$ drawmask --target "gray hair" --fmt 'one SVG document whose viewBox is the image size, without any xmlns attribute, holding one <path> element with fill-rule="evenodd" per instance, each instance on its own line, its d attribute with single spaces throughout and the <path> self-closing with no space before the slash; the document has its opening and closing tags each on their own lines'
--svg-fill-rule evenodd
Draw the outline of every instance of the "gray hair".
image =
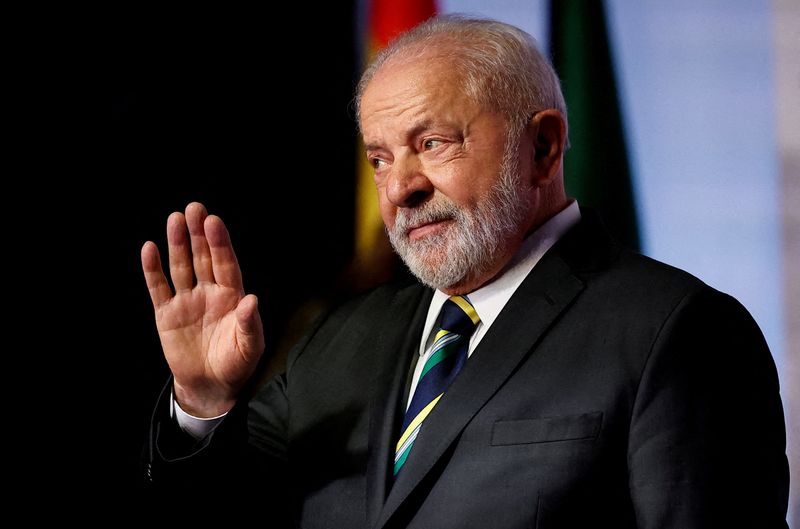
<svg viewBox="0 0 800 529">
<path fill-rule="evenodd" d="M 534 38 L 523 30 L 509 24 L 487 19 L 472 18 L 456 15 L 445 15 L 432 18 L 397 37 L 381 50 L 365 70 L 357 87 L 355 101 L 357 115 L 360 116 L 360 102 L 366 88 L 377 72 L 386 62 L 395 57 L 412 58 L 432 51 L 446 56 L 462 79 L 466 96 L 484 108 L 498 112 L 507 119 L 509 139 L 519 137 L 527 122 L 535 112 L 550 108 L 560 110 L 566 122 L 567 111 L 559 80 L 550 62 L 538 49 Z"/>
</svg>

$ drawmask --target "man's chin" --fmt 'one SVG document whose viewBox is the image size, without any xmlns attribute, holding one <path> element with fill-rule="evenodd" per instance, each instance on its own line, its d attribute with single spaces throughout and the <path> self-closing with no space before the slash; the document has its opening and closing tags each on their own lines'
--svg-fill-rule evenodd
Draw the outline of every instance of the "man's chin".
<svg viewBox="0 0 800 529">
<path fill-rule="evenodd" d="M 446 256 L 438 256 L 434 257 L 428 256 L 423 257 L 413 256 L 409 259 L 402 258 L 406 265 L 416 274 L 422 275 L 426 277 L 432 277 L 440 274 L 445 260 Z"/>
<path fill-rule="evenodd" d="M 429 263 L 425 266 L 421 266 L 419 262 L 412 263 L 405 261 L 406 266 L 417 279 L 424 284 L 432 288 L 441 290 L 450 288 L 464 281 L 466 274 L 451 270 L 445 270 L 441 266 L 434 266 Z"/>
</svg>

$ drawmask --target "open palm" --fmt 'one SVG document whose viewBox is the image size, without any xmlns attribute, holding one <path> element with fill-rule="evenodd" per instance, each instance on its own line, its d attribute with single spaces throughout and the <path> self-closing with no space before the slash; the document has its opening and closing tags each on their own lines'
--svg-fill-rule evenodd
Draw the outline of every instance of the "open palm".
<svg viewBox="0 0 800 529">
<path fill-rule="evenodd" d="M 229 410 L 233 405 L 239 392 L 253 372 L 263 351 L 264 339 L 255 296 L 244 294 L 240 269 L 226 228 L 220 218 L 209 214 L 201 203 L 190 203 L 184 213 L 172 213 L 167 222 L 169 268 L 175 291 L 171 289 L 164 274 L 157 246 L 149 240 L 142 249 L 142 267 L 154 307 L 158 331 L 164 353 L 174 377 L 175 395 L 184 410 L 200 417 L 216 416 Z"/>
</svg>

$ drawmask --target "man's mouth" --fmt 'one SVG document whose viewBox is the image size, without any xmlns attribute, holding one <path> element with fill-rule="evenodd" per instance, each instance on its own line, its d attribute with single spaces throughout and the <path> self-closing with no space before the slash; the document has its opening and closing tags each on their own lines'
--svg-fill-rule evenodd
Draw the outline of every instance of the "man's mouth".
<svg viewBox="0 0 800 529">
<path fill-rule="evenodd" d="M 442 218 L 434 220 L 415 223 L 408 228 L 406 232 L 407 237 L 411 240 L 417 240 L 437 232 L 443 229 L 454 220 L 451 218 Z"/>
</svg>

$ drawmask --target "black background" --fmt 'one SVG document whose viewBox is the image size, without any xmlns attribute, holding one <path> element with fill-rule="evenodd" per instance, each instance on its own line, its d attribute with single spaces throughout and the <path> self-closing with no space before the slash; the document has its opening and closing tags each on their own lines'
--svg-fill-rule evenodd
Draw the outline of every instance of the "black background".
<svg viewBox="0 0 800 529">
<path fill-rule="evenodd" d="M 159 345 L 150 303 L 141 271 L 139 253 L 145 240 L 153 240 L 165 252 L 165 218 L 191 201 L 201 201 L 228 224 L 243 272 L 246 290 L 259 296 L 269 349 L 283 351 L 305 321 L 344 290 L 341 279 L 352 253 L 356 129 L 351 102 L 358 63 L 352 2 L 321 7 L 277 6 L 265 11 L 148 12 L 132 10 L 118 13 L 110 26 L 111 114 L 109 166 L 104 169 L 102 199 L 89 203 L 92 230 L 88 235 L 94 254 L 92 275 L 103 278 L 97 322 L 85 322 L 87 337 L 100 327 L 102 339 L 93 339 L 101 390 L 90 416 L 101 424 L 98 450 L 107 453 L 110 475 L 124 483 L 135 483 L 138 455 L 144 440 L 149 414 L 168 373 Z"/>
</svg>

